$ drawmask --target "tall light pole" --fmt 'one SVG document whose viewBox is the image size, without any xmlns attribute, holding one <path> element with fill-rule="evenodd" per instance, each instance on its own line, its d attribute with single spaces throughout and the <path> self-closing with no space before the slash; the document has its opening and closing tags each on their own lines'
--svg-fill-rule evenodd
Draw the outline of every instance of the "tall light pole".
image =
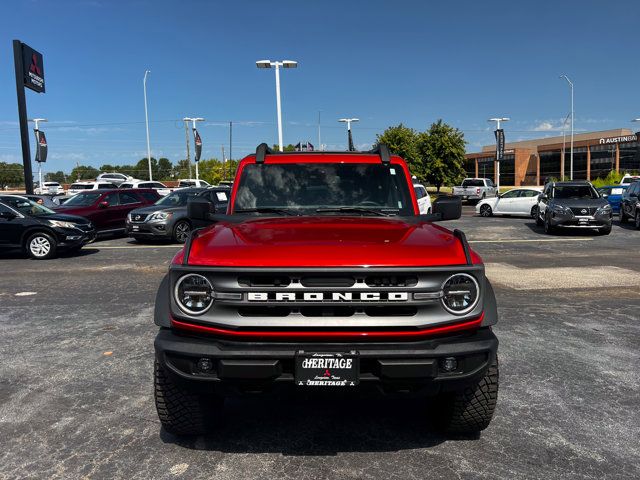
<svg viewBox="0 0 640 480">
<path fill-rule="evenodd" d="M 36 132 L 36 142 L 40 141 L 39 140 L 37 132 L 39 131 L 39 123 L 42 122 L 47 122 L 47 119 L 41 118 L 33 118 L 35 119 L 31 119 L 28 121 L 34 122 L 34 132 Z M 38 165 L 38 177 L 39 183 L 38 182 L 40 193 L 40 194 L 44 194 L 42 183 L 42 178 L 41 163 L 39 160 Z M 37 144 L 36 147 L 36 152 L 39 146 Z"/>
<path fill-rule="evenodd" d="M 573 155 L 574 133 L 574 85 L 567 75 L 562 74 L 559 78 L 564 78 L 568 83 L 570 87 L 571 97 L 571 124 L 570 157 L 570 180 L 573 180 Z M 564 162 L 564 159 L 561 160 Z"/>
<path fill-rule="evenodd" d="M 357 118 L 343 118 L 338 120 L 339 122 L 348 124 L 347 125 L 348 141 L 348 150 L 350 151 L 354 151 L 355 149 L 353 143 L 352 135 L 351 130 L 351 123 L 354 122 L 354 123 L 359 121 L 359 119 Z"/>
<path fill-rule="evenodd" d="M 318 143 L 317 148 L 320 152 L 322 150 L 321 137 L 321 110 L 319 110 L 318 113 Z"/>
<path fill-rule="evenodd" d="M 279 71 L 280 67 L 287 68 L 297 68 L 297 62 L 289 60 L 277 61 L 261 60 L 256 62 L 256 66 L 259 68 L 268 68 L 275 67 L 276 89 L 277 114 L 278 132 L 278 137 L 279 151 L 282 152 L 283 150 L 282 121 L 281 109 L 280 78 Z"/>
<path fill-rule="evenodd" d="M 150 149 L 149 121 L 148 120 L 147 93 L 146 86 L 147 76 L 150 72 L 149 70 L 146 70 L 144 75 L 143 84 L 145 110 L 146 135 L 147 145 L 148 162 L 149 178 L 150 182 L 152 179 L 151 152 Z"/>
<path fill-rule="evenodd" d="M 185 121 L 185 128 L 188 129 L 188 122 L 192 122 L 192 130 L 195 134 L 196 128 L 196 122 L 203 121 L 206 119 L 199 117 L 184 117 L 182 121 Z M 198 159 L 197 156 L 196 147 L 194 143 L 194 155 L 196 156 L 195 160 L 196 172 L 196 179 L 199 179 Z M 186 134 L 187 140 L 187 157 L 189 157 L 189 146 L 188 133 Z M 189 174 L 191 178 L 190 162 L 189 165 Z"/>
<path fill-rule="evenodd" d="M 566 125 L 569 119 L 570 113 L 568 113 L 563 122 L 562 128 L 563 136 L 563 142 L 561 160 L 561 171 L 564 175 L 565 148 L 565 137 Z"/>
<path fill-rule="evenodd" d="M 498 150 L 498 145 L 496 145 L 496 169 L 495 173 L 497 194 L 499 194 L 500 182 L 500 160 Z M 490 122 L 496 122 L 496 131 L 500 131 L 500 122 L 505 122 L 511 119 L 507 117 L 494 117 L 487 120 Z"/>
</svg>

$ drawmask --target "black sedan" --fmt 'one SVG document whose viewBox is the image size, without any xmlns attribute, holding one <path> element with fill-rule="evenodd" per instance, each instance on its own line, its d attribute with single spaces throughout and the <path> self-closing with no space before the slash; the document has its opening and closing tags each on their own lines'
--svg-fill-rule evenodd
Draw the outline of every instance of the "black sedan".
<svg viewBox="0 0 640 480">
<path fill-rule="evenodd" d="M 230 189 L 223 187 L 211 187 L 209 188 L 187 188 L 179 189 L 162 198 L 153 205 L 136 209 L 130 212 L 126 221 L 126 228 L 128 236 L 132 237 L 139 241 L 154 239 L 169 239 L 179 243 L 184 243 L 188 237 L 193 227 L 187 215 L 187 203 L 189 198 L 200 197 L 207 199 L 214 205 L 215 213 L 226 213 Z"/>
<path fill-rule="evenodd" d="M 620 210 L 620 220 L 623 224 L 629 219 L 633 221 L 636 229 L 640 229 L 640 181 L 636 181 L 631 184 L 623 194 L 621 199 Z"/>
<path fill-rule="evenodd" d="M 13 195 L 0 195 L 0 250 L 21 249 L 34 259 L 47 259 L 52 258 L 60 251 L 75 251 L 96 238 L 96 230 L 89 220 L 78 216 L 57 213 L 26 198 Z"/>
</svg>

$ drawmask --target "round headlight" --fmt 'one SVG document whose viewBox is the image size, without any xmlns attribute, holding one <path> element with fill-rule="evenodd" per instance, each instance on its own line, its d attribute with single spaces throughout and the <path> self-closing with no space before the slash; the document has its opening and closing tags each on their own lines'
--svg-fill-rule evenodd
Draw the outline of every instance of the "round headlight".
<svg viewBox="0 0 640 480">
<path fill-rule="evenodd" d="M 176 302 L 180 308 L 185 312 L 192 315 L 200 315 L 206 312 L 212 306 L 214 299 L 214 290 L 207 278 L 201 275 L 195 274 L 187 274 L 180 278 L 176 284 L 174 293 Z"/>
<path fill-rule="evenodd" d="M 443 284 L 442 288 L 443 292 L 442 301 L 444 308 L 451 313 L 457 315 L 461 315 L 469 312 L 475 307 L 479 299 L 479 287 L 478 283 L 474 277 L 468 274 L 460 273 L 449 277 Z"/>
</svg>

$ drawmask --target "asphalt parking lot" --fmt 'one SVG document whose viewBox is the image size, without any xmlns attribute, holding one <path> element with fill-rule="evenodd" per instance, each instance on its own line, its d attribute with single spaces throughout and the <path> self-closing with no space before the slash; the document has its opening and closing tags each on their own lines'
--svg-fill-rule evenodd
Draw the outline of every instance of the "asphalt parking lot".
<svg viewBox="0 0 640 480">
<path fill-rule="evenodd" d="M 475 250 L 482 256 L 495 289 L 501 318 L 496 332 L 500 340 L 501 383 L 497 411 L 491 426 L 477 438 L 446 438 L 432 429 L 426 402 L 384 398 L 257 396 L 228 400 L 224 424 L 216 435 L 182 441 L 160 430 L 152 395 L 153 340 L 156 330 L 151 317 L 156 289 L 178 245 L 140 245 L 125 238 L 102 240 L 83 250 L 79 256 L 37 262 L 6 254 L 0 257 L 0 343 L 0 478 L 156 478 L 277 479 L 572 478 L 640 478 L 640 255 L 640 232 L 616 222 L 609 237 L 576 232 L 547 236 L 528 218 L 481 218 L 472 216 L 473 209 L 466 206 L 464 218 L 444 225 L 463 229 Z"/>
</svg>

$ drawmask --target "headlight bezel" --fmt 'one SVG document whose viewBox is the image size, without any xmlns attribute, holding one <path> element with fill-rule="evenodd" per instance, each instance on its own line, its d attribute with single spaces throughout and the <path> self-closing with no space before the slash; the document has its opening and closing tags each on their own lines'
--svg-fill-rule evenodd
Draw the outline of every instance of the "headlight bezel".
<svg viewBox="0 0 640 480">
<path fill-rule="evenodd" d="M 441 304 L 446 311 L 454 315 L 459 316 L 465 315 L 474 310 L 480 301 L 481 293 L 480 285 L 477 279 L 471 274 L 463 272 L 458 272 L 447 277 L 443 282 L 441 286 L 442 295 L 441 300 Z M 445 289 L 447 284 L 456 277 L 465 277 L 471 280 L 475 288 L 476 294 L 475 298 L 470 304 L 470 305 L 462 310 L 456 310 L 449 306 L 446 301 L 447 294 Z"/>
<path fill-rule="evenodd" d="M 78 229 L 79 227 L 75 224 L 74 223 L 61 220 L 54 220 L 52 219 L 48 221 L 53 227 L 71 229 Z"/>
<path fill-rule="evenodd" d="M 148 220 L 149 221 L 165 221 L 169 219 L 172 215 L 172 212 L 159 211 L 153 213 L 149 215 Z"/>
<path fill-rule="evenodd" d="M 215 301 L 215 291 L 210 281 L 206 276 L 196 273 L 186 273 L 177 279 L 173 290 L 174 300 L 179 309 L 186 314 L 194 316 L 200 316 L 206 313 L 211 308 Z M 194 310 L 185 305 L 181 299 L 180 288 L 183 284 L 185 280 L 190 277 L 198 277 L 206 282 L 206 289 L 208 285 L 209 292 L 209 301 L 207 306 L 201 310 Z"/>
</svg>

